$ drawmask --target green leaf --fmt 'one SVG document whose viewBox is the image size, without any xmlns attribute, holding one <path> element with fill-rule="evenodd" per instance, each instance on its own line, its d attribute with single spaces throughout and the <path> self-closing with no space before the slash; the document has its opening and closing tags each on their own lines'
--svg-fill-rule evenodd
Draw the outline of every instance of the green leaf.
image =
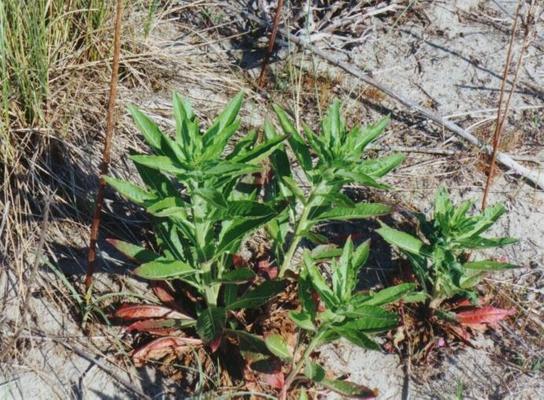
<svg viewBox="0 0 544 400">
<path fill-rule="evenodd" d="M 282 176 L 281 181 L 287 188 L 295 197 L 296 198 L 304 204 L 306 200 L 305 195 L 303 191 L 299 186 L 295 180 L 289 176 Z"/>
<path fill-rule="evenodd" d="M 375 399 L 378 395 L 378 391 L 369 388 L 365 386 L 353 383 L 348 381 L 340 380 L 324 379 L 320 384 L 333 391 L 342 395 L 346 397 L 352 398 L 363 399 Z"/>
<path fill-rule="evenodd" d="M 160 256 L 151 251 L 144 248 L 121 240 L 115 239 L 107 239 L 107 242 L 117 249 L 120 252 L 131 259 L 138 261 L 136 262 L 144 263 L 153 261 L 161 257 Z"/>
<path fill-rule="evenodd" d="M 365 265 L 368 259 L 370 251 L 370 238 L 356 248 L 353 254 L 353 258 L 351 262 L 356 269 L 355 275 L 354 275 L 353 279 L 355 279 L 360 268 Z"/>
<path fill-rule="evenodd" d="M 382 224 L 380 228 L 375 231 L 383 238 L 383 239 L 389 243 L 398 247 L 401 249 L 413 254 L 422 255 L 422 250 L 424 246 L 423 242 L 417 238 L 407 233 L 391 228 L 386 225 Z"/>
<path fill-rule="evenodd" d="M 207 343 L 211 342 L 222 335 L 226 321 L 226 314 L 225 309 L 213 306 L 209 306 L 209 307 L 201 311 L 196 322 L 196 329 L 197 333 L 202 340 Z"/>
<path fill-rule="evenodd" d="M 123 196 L 136 204 L 141 205 L 145 205 L 146 202 L 150 201 L 154 201 L 157 199 L 156 195 L 143 189 L 138 186 L 128 182 L 112 177 L 104 176 L 104 179 L 108 185 L 109 185 L 117 191 Z"/>
<path fill-rule="evenodd" d="M 275 280 L 273 281 L 266 281 L 255 288 L 249 291 L 227 306 L 227 310 L 237 310 L 247 308 L 256 308 L 266 303 L 282 291 L 285 287 L 285 282 Z"/>
<path fill-rule="evenodd" d="M 228 206 L 227 202 L 222 193 L 215 189 L 211 188 L 200 188 L 193 191 L 193 194 L 200 197 L 204 199 L 215 207 L 220 208 L 226 209 Z"/>
<path fill-rule="evenodd" d="M 197 271 L 188 264 L 181 261 L 167 260 L 156 260 L 143 264 L 134 270 L 134 272 L 139 277 L 150 280 L 162 280 L 166 279 L 183 278 L 196 275 Z"/>
<path fill-rule="evenodd" d="M 386 214 L 390 212 L 391 208 L 385 204 L 375 203 L 365 203 L 363 204 L 358 204 L 354 207 L 350 208 L 340 207 L 336 207 L 322 212 L 312 218 L 315 221 L 326 221 L 339 220 L 339 221 L 355 219 L 362 219 Z"/>
<path fill-rule="evenodd" d="M 386 288 L 376 293 L 368 300 L 363 303 L 366 305 L 374 305 L 376 306 L 389 304 L 398 300 L 415 290 L 416 285 L 412 283 L 404 283 L 392 287 Z"/>
<path fill-rule="evenodd" d="M 260 226 L 271 220 L 276 215 L 272 214 L 263 218 L 253 219 L 237 219 L 221 232 L 218 244 L 216 248 L 216 254 L 219 255 L 226 251 L 232 252 L 237 250 L 236 248 L 240 241 L 248 234 Z"/>
<path fill-rule="evenodd" d="M 229 140 L 238 130 L 242 121 L 238 119 L 231 124 L 225 127 L 217 137 L 209 144 L 205 146 L 200 160 L 215 160 L 221 157 L 225 151 L 227 144 Z"/>
<path fill-rule="evenodd" d="M 311 250 L 311 258 L 314 260 L 322 260 L 334 258 L 341 256 L 343 249 L 333 244 L 323 244 L 325 245 L 320 245 Z"/>
<path fill-rule="evenodd" d="M 173 95 L 173 108 L 174 116 L 176 123 L 176 137 L 179 144 L 184 148 L 190 149 L 192 144 L 192 139 L 186 122 L 194 120 L 194 114 L 188 101 L 180 96 L 178 93 L 174 92 Z"/>
<path fill-rule="evenodd" d="M 205 148 L 215 141 L 225 141 L 225 139 L 222 135 L 226 127 L 232 124 L 236 120 L 243 101 L 244 92 L 239 92 L 227 105 L 212 125 L 206 132 L 203 137 L 203 144 Z"/>
<path fill-rule="evenodd" d="M 325 379 L 326 373 L 324 369 L 318 364 L 311 361 L 307 361 L 305 365 L 304 370 L 304 375 L 314 382 L 321 382 Z"/>
<path fill-rule="evenodd" d="M 350 235 L 343 248 L 343 252 L 338 262 L 338 265 L 334 264 L 332 266 L 333 272 L 332 279 L 334 292 L 337 298 L 345 301 L 350 298 L 352 289 L 352 276 L 353 274 L 351 270 L 352 265 L 353 243 Z M 355 276 L 357 272 L 355 271 Z"/>
<path fill-rule="evenodd" d="M 502 247 L 508 245 L 517 243 L 518 239 L 508 237 L 500 238 L 485 238 L 479 237 L 477 238 L 472 238 L 464 240 L 456 240 L 456 242 L 459 246 L 464 247 L 470 249 L 478 249 L 498 247 Z"/>
<path fill-rule="evenodd" d="M 210 176 L 222 176 L 226 175 L 237 176 L 241 175 L 248 174 L 260 171 L 260 167 L 255 165 L 239 163 L 232 162 L 226 161 L 221 161 L 220 163 L 216 163 L 205 170 L 205 173 Z"/>
<path fill-rule="evenodd" d="M 361 331 L 357 329 L 342 328 L 338 328 L 334 327 L 333 329 L 340 335 L 352 343 L 362 348 L 374 350 L 380 350 L 380 346 L 374 341 Z"/>
<path fill-rule="evenodd" d="M 285 140 L 286 136 L 279 136 L 269 139 L 265 142 L 256 146 L 251 150 L 242 153 L 237 156 L 232 158 L 232 161 L 240 163 L 255 163 L 259 162 L 266 157 L 272 152 Z"/>
<path fill-rule="evenodd" d="M 245 331 L 228 329 L 224 332 L 229 335 L 236 336 L 240 342 L 239 345 L 241 352 L 247 352 L 264 354 L 268 355 L 270 352 L 264 341 L 261 336 L 251 334 Z"/>
<path fill-rule="evenodd" d="M 456 240 L 460 241 L 461 240 L 470 238 L 480 234 L 486 230 L 496 222 L 506 211 L 505 207 L 501 204 L 495 204 L 494 206 L 486 208 L 482 214 L 478 217 L 479 219 L 478 221 L 471 229 L 456 237 Z"/>
<path fill-rule="evenodd" d="M 171 208 L 181 209 L 184 217 L 186 217 L 186 213 L 184 212 L 184 208 L 188 205 L 180 197 L 176 196 L 166 197 L 147 205 L 146 211 L 151 214 L 156 215 L 167 209 L 173 209 Z"/>
<path fill-rule="evenodd" d="M 310 252 L 306 251 L 303 256 L 306 270 L 310 279 L 311 284 L 318 293 L 328 308 L 334 308 L 337 303 L 337 299 L 333 292 L 326 283 L 310 256 Z"/>
<path fill-rule="evenodd" d="M 377 182 L 373 177 L 362 172 L 357 169 L 352 169 L 348 170 L 344 169 L 340 169 L 336 172 L 336 176 L 344 178 L 344 181 L 351 183 L 356 183 L 362 185 L 379 189 L 389 189 L 389 185 Z"/>
<path fill-rule="evenodd" d="M 356 309 L 348 311 L 344 311 L 343 314 L 352 319 L 342 324 L 338 328 L 371 332 L 382 331 L 393 328 L 397 325 L 398 321 L 397 315 L 395 313 L 387 311 L 380 307 L 369 305 L 359 305 Z"/>
<path fill-rule="evenodd" d="M 241 268 L 239 269 L 233 270 L 223 274 L 219 281 L 226 283 L 243 283 L 251 280 L 255 278 L 256 274 L 252 270 L 248 268 Z"/>
<path fill-rule="evenodd" d="M 154 191 L 161 197 L 169 197 L 178 195 L 177 191 L 172 182 L 169 176 L 163 174 L 159 171 L 139 164 L 134 164 L 142 180 L 148 188 Z"/>
<path fill-rule="evenodd" d="M 265 337 L 265 343 L 269 351 L 279 358 L 283 360 L 289 360 L 292 358 L 292 354 L 282 336 L 278 334 L 273 334 Z"/>
<path fill-rule="evenodd" d="M 294 321 L 296 325 L 302 329 L 311 331 L 315 331 L 316 329 L 312 321 L 310 313 L 306 312 L 305 311 L 301 312 L 290 311 L 289 314 L 290 318 Z"/>
<path fill-rule="evenodd" d="M 390 121 L 390 117 L 385 117 L 378 122 L 363 129 L 359 137 L 355 146 L 356 151 L 360 152 L 363 151 L 366 146 L 380 136 L 383 131 Z"/>
<path fill-rule="evenodd" d="M 255 201 L 245 200 L 240 200 L 238 201 L 233 201 L 229 202 L 226 210 L 220 215 L 225 219 L 232 219 L 237 217 L 250 218 L 265 218 L 277 215 L 280 211 L 268 204 Z M 278 207 L 278 204 L 274 205 Z"/>
<path fill-rule="evenodd" d="M 499 270 L 516 268 L 516 266 L 508 263 L 504 263 L 492 260 L 482 260 L 480 261 L 468 262 L 462 265 L 465 269 L 479 270 Z"/>
<path fill-rule="evenodd" d="M 128 110 L 141 133 L 142 133 L 145 139 L 150 146 L 157 150 L 162 151 L 161 147 L 162 145 L 163 135 L 157 125 L 148 117 L 140 111 L 137 107 L 133 105 L 129 105 Z"/>
<path fill-rule="evenodd" d="M 366 160 L 360 163 L 361 167 L 359 170 L 365 174 L 374 178 L 379 178 L 384 176 L 394 169 L 399 165 L 405 160 L 405 156 L 401 154 L 394 154 L 389 156 L 371 160 Z"/>
<path fill-rule="evenodd" d="M 301 166 L 304 171 L 308 172 L 312 170 L 312 160 L 306 144 L 293 125 L 286 113 L 281 107 L 274 105 L 273 107 L 276 114 L 284 131 L 288 136 L 288 140 L 292 150 Z"/>
<path fill-rule="evenodd" d="M 129 157 L 133 162 L 141 165 L 175 175 L 190 174 L 190 171 L 182 166 L 179 162 L 173 161 L 170 157 L 164 156 L 140 155 L 133 155 Z"/>
</svg>

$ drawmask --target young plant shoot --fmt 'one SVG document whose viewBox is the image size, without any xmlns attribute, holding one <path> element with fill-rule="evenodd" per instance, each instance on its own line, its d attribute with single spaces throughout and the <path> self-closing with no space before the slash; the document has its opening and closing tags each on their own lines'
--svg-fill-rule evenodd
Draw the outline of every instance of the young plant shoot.
<svg viewBox="0 0 544 400">
<path fill-rule="evenodd" d="M 368 349 L 379 350 L 380 346 L 368 336 L 378 332 L 387 331 L 397 326 L 398 321 L 396 313 L 385 310 L 385 306 L 401 299 L 414 290 L 415 284 L 407 283 L 384 289 L 376 293 L 363 294 L 356 291 L 360 269 L 366 263 L 369 253 L 369 240 L 355 248 L 350 237 L 344 246 L 340 259 L 333 259 L 330 265 L 331 283 L 327 283 L 314 258 L 308 250 L 304 252 L 302 268 L 299 279 L 298 293 L 301 311 L 291 311 L 290 316 L 306 338 L 300 345 L 300 349 L 286 355 L 274 352 L 279 357 L 289 360 L 291 367 L 282 391 L 284 397 L 297 375 L 302 371 L 307 378 L 334 391 L 349 397 L 366 398 L 373 398 L 377 395 L 373 390 L 347 381 L 330 379 L 321 366 L 311 361 L 311 355 L 319 346 L 344 338 L 356 345 Z M 278 346 L 268 345 L 271 350 Z M 274 336 L 274 342 L 281 340 Z M 284 344 L 281 349 L 288 349 Z"/>
<path fill-rule="evenodd" d="M 488 259 L 480 260 L 471 260 L 468 251 L 472 250 L 506 246 L 518 240 L 508 237 L 490 238 L 482 236 L 505 212 L 504 206 L 500 204 L 489 207 L 481 214 L 469 215 L 468 213 L 474 201 L 464 201 L 457 207 L 451 201 L 445 188 L 440 188 L 435 197 L 433 216 L 428 220 L 423 214 L 417 214 L 422 239 L 383 225 L 377 231 L 386 241 L 400 249 L 410 262 L 414 273 L 424 293 L 431 308 L 438 308 L 445 301 L 458 296 L 470 299 L 474 303 L 478 302 L 475 287 L 484 274 L 488 272 L 514 268 L 511 264 Z"/>
<path fill-rule="evenodd" d="M 268 223 L 267 228 L 272 239 L 276 258 L 280 267 L 279 276 L 283 276 L 290 268 L 296 272 L 299 268 L 291 262 L 299 244 L 304 237 L 319 244 L 324 239 L 312 230 L 316 225 L 328 221 L 342 221 L 380 216 L 389 213 L 391 207 L 380 203 L 355 203 L 341 191 L 345 184 L 356 184 L 386 190 L 388 186 L 377 181 L 404 161 L 404 155 L 396 154 L 380 158 L 362 159 L 365 149 L 370 143 L 378 138 L 388 123 L 388 117 L 369 127 L 358 126 L 348 130 L 341 114 L 339 101 L 335 101 L 330 107 L 321 125 L 321 131 L 319 135 L 313 132 L 308 126 L 304 124 L 304 136 L 299 133 L 283 109 L 275 105 L 276 114 L 300 169 L 302 174 L 292 168 L 284 144 L 280 145 L 271 155 L 270 159 L 274 173 L 274 178 L 269 186 L 268 199 L 281 195 L 289 199 L 289 213 Z M 266 137 L 270 140 L 278 136 L 270 123 L 265 122 Z M 295 173 L 302 176 L 307 189 L 303 189 L 295 179 Z"/>
</svg>

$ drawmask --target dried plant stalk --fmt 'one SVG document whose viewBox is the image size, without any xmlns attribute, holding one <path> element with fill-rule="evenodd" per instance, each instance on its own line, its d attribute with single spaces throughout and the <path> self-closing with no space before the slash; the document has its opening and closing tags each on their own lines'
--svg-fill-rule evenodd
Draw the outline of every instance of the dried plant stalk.
<svg viewBox="0 0 544 400">
<path fill-rule="evenodd" d="M 100 167 L 100 175 L 95 207 L 90 233 L 90 239 L 87 262 L 87 271 L 85 279 L 85 285 L 87 292 L 91 288 L 96 261 L 96 247 L 101 219 L 101 215 L 103 204 L 106 183 L 103 176 L 107 174 L 109 169 L 111 148 L 114 126 L 114 112 L 117 92 L 120 50 L 121 26 L 123 4 L 123 0 L 117 0 L 114 39 L 114 49 L 111 78 L 110 82 L 109 97 L 107 113 L 107 123 L 102 160 Z"/>
</svg>

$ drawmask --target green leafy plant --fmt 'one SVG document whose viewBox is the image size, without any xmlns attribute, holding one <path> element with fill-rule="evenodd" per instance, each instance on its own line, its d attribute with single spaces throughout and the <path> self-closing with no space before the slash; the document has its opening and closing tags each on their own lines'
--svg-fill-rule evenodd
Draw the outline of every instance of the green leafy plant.
<svg viewBox="0 0 544 400">
<path fill-rule="evenodd" d="M 261 144 L 256 144 L 257 136 L 251 132 L 231 150 L 227 151 L 227 144 L 239 128 L 240 120 L 238 115 L 242 101 L 242 94 L 237 95 L 206 131 L 201 132 L 198 121 L 188 102 L 174 94 L 173 102 L 176 130 L 174 139 L 163 133 L 155 123 L 134 106 L 129 107 L 132 117 L 154 154 L 139 154 L 130 156 L 139 171 L 143 186 L 110 177 L 105 178 L 108 183 L 125 197 L 143 208 L 152 216 L 155 235 L 155 251 L 117 240 L 110 242 L 119 250 L 141 264 L 133 271 L 137 276 L 151 281 L 162 282 L 160 291 L 163 302 L 171 303 L 171 312 L 160 309 L 124 308 L 118 312 L 118 318 L 138 321 L 130 326 L 134 330 L 158 331 L 162 328 L 194 328 L 202 341 L 216 348 L 226 327 L 229 313 L 242 309 L 259 307 L 282 290 L 285 285 L 279 281 L 266 281 L 259 285 L 254 284 L 255 273 L 247 267 L 236 267 L 233 258 L 243 241 L 251 232 L 281 214 L 285 207 L 284 201 L 257 201 L 257 188 L 243 179 L 249 175 L 261 170 L 260 162 L 285 139 L 280 136 L 271 137 Z M 189 311 L 181 313 L 176 289 L 189 293 L 194 300 Z M 151 318 L 150 323 L 143 323 L 142 318 Z"/>
<path fill-rule="evenodd" d="M 481 236 L 506 212 L 504 206 L 497 204 L 486 209 L 481 214 L 467 215 L 474 201 L 465 201 L 458 206 L 454 206 L 445 188 L 440 188 L 436 194 L 433 215 L 428 221 L 423 214 L 418 214 L 419 226 L 423 240 L 410 234 L 383 225 L 377 231 L 387 242 L 398 247 L 409 260 L 419 283 L 430 302 L 431 307 L 436 308 L 445 300 L 458 296 L 469 298 L 475 303 L 477 299 L 475 287 L 485 272 L 514 268 L 511 264 L 488 259 L 476 261 L 469 259 L 468 250 L 501 247 L 518 241 L 510 237 L 490 238 Z"/>
<path fill-rule="evenodd" d="M 355 248 L 350 237 L 342 250 L 341 256 L 330 263 L 330 283 L 325 279 L 316 262 L 328 254 L 328 250 L 317 248 L 312 252 L 305 250 L 303 265 L 299 280 L 298 293 L 300 304 L 300 311 L 292 311 L 289 316 L 301 330 L 306 340 L 301 340 L 298 348 L 292 352 L 278 334 L 265 339 L 269 350 L 290 365 L 289 373 L 282 388 L 280 398 L 285 398 L 287 391 L 302 370 L 307 378 L 334 391 L 350 397 L 365 398 L 376 397 L 376 391 L 347 381 L 331 379 L 322 367 L 309 359 L 312 353 L 321 345 L 332 342 L 340 338 L 344 338 L 356 345 L 368 349 L 379 350 L 380 346 L 368 336 L 373 333 L 390 330 L 398 324 L 397 315 L 393 312 L 387 311 L 384 306 L 399 300 L 414 290 L 415 284 L 407 283 L 384 289 L 376 293 L 356 293 L 359 272 L 369 256 L 369 240 Z"/>
<path fill-rule="evenodd" d="M 251 132 L 236 141 L 232 140 L 238 129 L 242 94 L 236 96 L 206 131 L 202 131 L 189 103 L 175 94 L 173 100 L 176 129 L 174 138 L 164 134 L 154 122 L 135 107 L 129 107 L 135 122 L 153 153 L 131 155 L 141 178 L 141 185 L 106 176 L 106 181 L 122 195 L 147 211 L 151 217 L 155 235 L 151 248 L 112 239 L 109 243 L 139 264 L 133 271 L 135 275 L 149 281 L 160 304 L 123 304 L 114 315 L 129 324 L 126 330 L 151 334 L 155 339 L 134 351 L 133 358 L 138 365 L 169 352 L 180 353 L 206 345 L 213 351 L 223 344 L 226 348 L 234 344 L 251 368 L 266 368 L 269 380 L 267 384 L 280 389 L 283 397 L 303 368 L 308 378 L 331 389 L 352 396 L 367 397 L 375 393 L 364 387 L 328 377 L 320 366 L 310 360 L 311 353 L 319 346 L 342 337 L 365 348 L 380 349 L 368 334 L 390 329 L 398 324 L 396 315 L 382 307 L 401 298 L 413 290 L 414 284 L 408 283 L 370 294 L 355 293 L 357 276 L 369 253 L 368 241 L 355 249 L 350 238 L 342 250 L 327 244 L 306 251 L 300 276 L 293 274 L 301 304 L 300 311 L 292 312 L 290 317 L 300 329 L 299 348 L 293 352 L 279 335 L 269 333 L 252 325 L 251 309 L 259 308 L 285 290 L 287 282 L 282 280 L 262 280 L 238 254 L 244 239 L 257 229 L 265 226 L 270 235 L 277 259 L 281 263 L 280 278 L 290 269 L 297 271 L 292 259 L 301 239 L 307 238 L 317 242 L 326 241 L 313 230 L 316 224 L 377 216 L 389 212 L 390 206 L 378 203 L 356 203 L 341 192 L 344 185 L 354 183 L 384 189 L 388 187 L 376 181 L 399 164 L 404 157 L 397 155 L 383 158 L 362 160 L 361 155 L 367 145 L 377 138 L 387 124 L 387 119 L 369 128 L 346 130 L 338 101 L 331 106 L 318 136 L 305 126 L 305 139 L 297 132 L 282 109 L 275 107 L 285 135 L 276 134 L 271 124 L 266 122 L 264 142 L 258 143 L 257 133 Z M 309 188 L 306 194 L 294 177 L 297 169 L 291 168 L 284 140 L 289 142 L 289 147 L 300 164 Z M 315 264 L 331 258 L 331 284 Z M 269 176 L 263 171 L 269 160 L 274 173 L 270 180 L 255 178 Z M 282 364 L 290 369 L 286 382 L 282 372 L 270 367 Z"/>
<path fill-rule="evenodd" d="M 299 244 L 305 238 L 321 244 L 325 239 L 313 230 L 316 225 L 328 221 L 341 221 L 366 218 L 383 215 L 390 211 L 390 207 L 380 203 L 355 203 L 341 191 L 345 184 L 357 184 L 385 190 L 388 186 L 377 181 L 399 165 L 405 157 L 397 153 L 386 157 L 363 159 L 362 155 L 369 144 L 378 138 L 388 123 L 388 117 L 369 127 L 357 126 L 350 130 L 346 126 L 340 110 L 340 103 L 336 100 L 330 107 L 321 125 L 321 131 L 319 135 L 313 132 L 308 126 L 304 124 L 304 137 L 299 133 L 286 113 L 281 107 L 275 105 L 275 111 L 288 142 L 301 170 L 302 186 L 294 179 L 299 172 L 291 167 L 285 146 L 281 145 L 271 155 L 270 159 L 274 174 L 267 191 L 268 198 L 284 197 L 289 199 L 289 213 L 273 220 L 267 225 L 273 244 L 280 277 L 289 269 L 297 270 L 292 260 Z M 277 136 L 272 125 L 266 121 L 265 126 L 265 134 L 270 139 Z"/>
<path fill-rule="evenodd" d="M 388 242 L 398 247 L 410 262 L 413 274 L 417 280 L 421 291 L 411 298 L 413 304 L 400 305 L 400 311 L 403 315 L 403 324 L 397 328 L 389 347 L 409 355 L 412 362 L 427 362 L 432 349 L 446 346 L 452 341 L 460 341 L 469 343 L 473 331 L 484 331 L 490 326 L 515 313 L 514 309 L 503 309 L 481 304 L 476 291 L 476 285 L 487 272 L 513 268 L 511 264 L 490 259 L 478 260 L 470 260 L 469 250 L 491 248 L 513 243 L 517 240 L 508 237 L 490 238 L 482 236 L 505 212 L 505 208 L 499 204 L 490 207 L 480 214 L 469 215 L 469 211 L 473 205 L 473 201 L 466 201 L 457 206 L 451 201 L 445 188 L 440 188 L 436 195 L 432 217 L 428 219 L 422 214 L 418 214 L 420 238 L 384 225 L 376 231 Z"/>
</svg>

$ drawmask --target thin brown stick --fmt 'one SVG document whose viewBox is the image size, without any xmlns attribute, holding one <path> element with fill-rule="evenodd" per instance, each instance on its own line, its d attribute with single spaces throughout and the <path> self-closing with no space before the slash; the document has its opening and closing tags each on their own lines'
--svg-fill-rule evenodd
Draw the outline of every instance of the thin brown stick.
<svg viewBox="0 0 544 400">
<path fill-rule="evenodd" d="M 438 114 L 426 108 L 421 106 L 414 101 L 398 93 L 399 92 L 378 82 L 362 70 L 352 64 L 340 61 L 336 56 L 320 49 L 312 45 L 306 41 L 282 29 L 278 29 L 278 33 L 288 40 L 312 52 L 330 63 L 338 67 L 362 81 L 378 89 L 393 99 L 407 107 L 414 110 L 426 118 L 449 130 L 485 152 L 492 155 L 492 147 L 482 142 L 468 131 Z M 544 189 L 544 173 L 532 170 L 520 164 L 507 154 L 497 151 L 496 160 L 503 165 L 537 186 Z M 243 13 L 246 17 L 262 25 L 266 25 L 266 22 L 255 16 L 247 13 Z"/>
<path fill-rule="evenodd" d="M 489 191 L 495 170 L 496 156 L 500 142 L 502 131 L 502 123 L 505 119 L 501 120 L 503 100 L 505 91 L 505 86 L 509 73 L 512 60 L 512 50 L 515 39 L 517 25 L 519 17 L 519 12 L 521 5 L 521 1 L 517 0 L 517 4 L 507 52 L 503 75 L 500 87 L 500 91 L 495 128 L 493 139 L 493 148 L 490 161 L 489 169 L 483 194 L 481 209 L 485 210 Z M 508 110 L 506 106 L 503 118 L 506 118 Z M 511 90 L 514 91 L 515 81 L 512 84 Z M 518 64 L 518 71 L 520 66 Z"/>
<path fill-rule="evenodd" d="M 283 9 L 284 0 L 278 0 L 278 2 L 275 13 L 271 35 L 269 41 L 268 48 L 262 63 L 259 77 L 258 82 L 258 86 L 261 90 L 263 88 L 265 80 L 265 72 L 270 60 L 271 54 L 272 54 L 275 43 L 279 25 L 281 13 L 282 7 Z"/>
<path fill-rule="evenodd" d="M 117 92 L 120 51 L 121 26 L 123 6 L 123 0 L 117 0 L 114 39 L 114 51 L 109 92 L 109 97 L 107 113 L 107 124 L 102 157 L 102 161 L 100 167 L 100 175 L 95 207 L 90 233 L 90 241 L 87 262 L 87 271 L 85 279 L 85 285 L 87 292 L 91 288 L 96 261 L 96 247 L 101 218 L 106 183 L 103 177 L 108 173 L 110 161 L 110 156 L 114 125 L 114 111 Z"/>
</svg>

